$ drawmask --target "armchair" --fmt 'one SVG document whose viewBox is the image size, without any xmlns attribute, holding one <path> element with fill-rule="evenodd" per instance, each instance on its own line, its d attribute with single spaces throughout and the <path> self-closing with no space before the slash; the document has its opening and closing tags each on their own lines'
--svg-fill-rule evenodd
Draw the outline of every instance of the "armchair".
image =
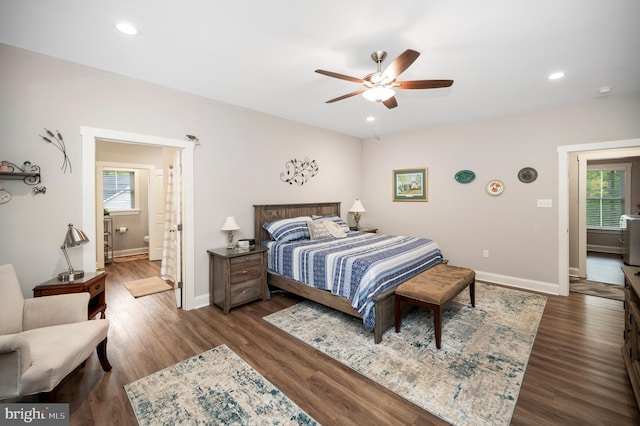
<svg viewBox="0 0 640 426">
<path fill-rule="evenodd" d="M 111 371 L 106 351 L 109 322 L 105 319 L 88 320 L 88 311 L 89 293 L 75 293 L 28 299 L 24 299 L 17 276 L 12 265 L 1 265 L 0 273 L 0 399 L 13 398 L 53 391 L 65 377 L 83 363 L 95 348 L 104 371 Z"/>
</svg>

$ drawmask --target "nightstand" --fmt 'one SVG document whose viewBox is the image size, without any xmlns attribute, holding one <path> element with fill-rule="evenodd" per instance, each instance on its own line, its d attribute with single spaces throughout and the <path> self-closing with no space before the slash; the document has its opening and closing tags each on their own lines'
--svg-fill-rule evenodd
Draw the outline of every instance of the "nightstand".
<svg viewBox="0 0 640 426">
<path fill-rule="evenodd" d="M 267 249 L 263 247 L 257 247 L 249 250 L 242 250 L 222 248 L 208 250 L 210 257 L 209 279 L 210 283 L 210 306 L 216 305 L 222 308 L 226 316 L 231 308 L 259 299 L 267 300 L 268 294 L 266 275 L 266 261 Z"/>
<path fill-rule="evenodd" d="M 86 272 L 83 277 L 72 281 L 61 281 L 56 278 L 51 279 L 33 288 L 34 297 L 57 295 L 62 294 L 86 292 L 90 293 L 90 298 L 88 308 L 88 318 L 91 319 L 99 313 L 101 314 L 101 318 L 105 319 L 106 303 L 106 295 L 105 291 L 106 285 L 106 277 L 109 273 L 103 272 L 92 273 Z"/>
</svg>

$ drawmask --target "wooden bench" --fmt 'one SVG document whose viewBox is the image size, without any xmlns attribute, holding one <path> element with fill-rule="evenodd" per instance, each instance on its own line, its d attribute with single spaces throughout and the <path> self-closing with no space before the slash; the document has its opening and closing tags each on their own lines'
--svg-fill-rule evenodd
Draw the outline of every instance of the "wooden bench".
<svg viewBox="0 0 640 426">
<path fill-rule="evenodd" d="M 431 309 L 434 313 L 434 328 L 437 348 L 441 349 L 441 308 L 468 286 L 470 291 L 471 306 L 475 307 L 475 272 L 471 269 L 444 264 L 438 264 L 398 286 L 395 292 L 395 329 L 396 333 L 400 332 L 402 317 L 401 303 L 411 304 Z"/>
</svg>

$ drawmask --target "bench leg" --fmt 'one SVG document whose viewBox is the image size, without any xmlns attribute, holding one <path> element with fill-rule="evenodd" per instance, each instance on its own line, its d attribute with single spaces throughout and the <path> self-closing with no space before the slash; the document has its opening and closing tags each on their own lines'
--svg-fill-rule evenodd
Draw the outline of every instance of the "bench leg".
<svg viewBox="0 0 640 426">
<path fill-rule="evenodd" d="M 441 310 L 439 305 L 435 305 L 431 308 L 434 314 L 434 329 L 435 333 L 436 345 L 437 349 L 441 349 L 441 334 L 442 330 L 441 315 Z"/>
<path fill-rule="evenodd" d="M 469 287 L 471 303 L 472 307 L 475 307 L 475 279 L 470 283 Z"/>
</svg>

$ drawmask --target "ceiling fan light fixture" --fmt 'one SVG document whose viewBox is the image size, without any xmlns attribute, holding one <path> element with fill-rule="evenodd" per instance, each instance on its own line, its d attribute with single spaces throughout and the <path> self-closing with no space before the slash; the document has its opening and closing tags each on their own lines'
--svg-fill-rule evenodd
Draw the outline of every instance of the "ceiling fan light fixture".
<svg viewBox="0 0 640 426">
<path fill-rule="evenodd" d="M 395 95 L 395 91 L 388 87 L 380 86 L 376 86 L 362 93 L 363 97 L 368 100 L 372 102 L 382 102 L 389 99 Z"/>
</svg>

